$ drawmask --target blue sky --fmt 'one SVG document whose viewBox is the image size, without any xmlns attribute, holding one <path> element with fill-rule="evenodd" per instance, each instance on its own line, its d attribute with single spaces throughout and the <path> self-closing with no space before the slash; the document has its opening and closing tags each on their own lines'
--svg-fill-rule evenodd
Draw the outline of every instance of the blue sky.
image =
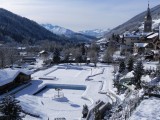
<svg viewBox="0 0 160 120">
<path fill-rule="evenodd" d="M 101 29 L 113 28 L 119 25 L 128 20 L 134 16 L 146 10 L 147 8 L 148 1 L 146 0 L 0 0 L 0 7 L 4 8 L 22 16 L 34 20 L 40 24 L 45 23 L 49 23 L 71 29 L 75 31 L 90 29 L 103 28 Z M 160 0 L 150 0 L 150 7 L 153 7 L 159 4 L 160 4 Z"/>
</svg>

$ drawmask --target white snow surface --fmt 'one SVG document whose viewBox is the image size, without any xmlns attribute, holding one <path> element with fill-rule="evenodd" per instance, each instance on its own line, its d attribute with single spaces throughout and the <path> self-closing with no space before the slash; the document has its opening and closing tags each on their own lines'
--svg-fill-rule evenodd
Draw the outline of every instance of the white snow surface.
<svg viewBox="0 0 160 120">
<path fill-rule="evenodd" d="M 134 111 L 131 117 L 130 120 L 160 120 L 160 114 L 159 110 L 160 112 L 160 106 L 159 108 L 160 104 L 160 99 L 152 97 L 152 98 L 147 99 L 142 101 L 140 105 L 138 107 L 135 112 Z"/>
<path fill-rule="evenodd" d="M 135 43 L 133 44 L 137 47 L 145 47 L 149 44 L 147 43 Z"/>
<path fill-rule="evenodd" d="M 155 33 L 147 37 L 148 38 L 150 39 L 155 37 L 159 35 L 159 33 Z"/>
<path fill-rule="evenodd" d="M 98 64 L 98 67 L 96 68 L 83 65 L 79 66 L 75 65 L 71 65 L 61 64 L 62 65 L 57 65 L 45 70 L 42 70 L 37 72 L 32 75 L 33 80 L 31 81 L 32 85 L 24 89 L 16 94 L 17 99 L 21 101 L 22 108 L 27 111 L 41 116 L 41 120 L 42 118 L 44 120 L 49 118 L 54 120 L 54 118 L 65 118 L 68 120 L 77 120 L 81 118 L 82 114 L 82 109 L 84 104 L 87 104 L 90 110 L 92 108 L 97 100 L 102 100 L 105 102 L 109 102 L 110 100 L 106 94 L 105 94 L 112 85 L 113 74 L 112 76 L 113 67 L 110 65 Z M 48 88 L 35 95 L 32 95 L 36 92 L 42 88 L 48 85 L 52 85 L 54 86 L 55 84 L 65 86 L 73 87 L 78 85 L 81 86 L 86 86 L 86 90 L 65 89 L 65 88 L 60 91 L 60 92 L 64 94 L 64 97 L 56 99 L 55 96 L 57 93 L 54 88 Z M 39 77 L 45 77 L 47 76 L 52 77 L 56 77 L 56 79 L 51 80 L 47 80 L 39 79 Z M 28 120 L 33 119 L 28 116 L 23 120 Z M 90 80 L 86 80 L 89 76 Z"/>
</svg>

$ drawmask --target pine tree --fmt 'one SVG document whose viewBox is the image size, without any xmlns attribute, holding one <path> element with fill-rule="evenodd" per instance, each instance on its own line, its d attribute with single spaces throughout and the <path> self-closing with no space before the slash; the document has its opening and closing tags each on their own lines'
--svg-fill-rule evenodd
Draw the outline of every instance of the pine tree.
<svg viewBox="0 0 160 120">
<path fill-rule="evenodd" d="M 128 72 L 131 72 L 133 69 L 134 61 L 132 57 L 129 57 L 128 61 L 127 62 L 127 68 Z"/>
<path fill-rule="evenodd" d="M 159 77 L 160 75 L 160 65 L 157 65 L 156 76 Z"/>
<path fill-rule="evenodd" d="M 86 118 L 89 110 L 88 111 L 88 107 L 85 103 L 85 105 L 83 105 L 83 111 L 82 109 L 83 118 Z"/>
<path fill-rule="evenodd" d="M 134 73 L 133 71 L 134 79 L 134 83 L 136 86 L 136 88 L 141 88 L 141 78 L 144 72 L 142 61 L 138 61 L 135 67 L 134 68 Z"/>
<path fill-rule="evenodd" d="M 125 69 L 125 64 L 123 60 L 122 59 L 119 65 L 119 72 L 122 73 Z"/>
<path fill-rule="evenodd" d="M 7 96 L 3 98 L 2 99 L 0 103 L 0 109 L 1 115 L 0 119 L 7 120 L 22 120 L 23 116 L 21 116 L 22 109 L 20 105 L 19 106 L 19 101 L 17 101 L 14 97 L 7 95 L 9 96 Z"/>
<path fill-rule="evenodd" d="M 101 120 L 101 114 L 97 106 L 96 108 L 95 106 L 94 111 L 94 120 Z"/>
</svg>

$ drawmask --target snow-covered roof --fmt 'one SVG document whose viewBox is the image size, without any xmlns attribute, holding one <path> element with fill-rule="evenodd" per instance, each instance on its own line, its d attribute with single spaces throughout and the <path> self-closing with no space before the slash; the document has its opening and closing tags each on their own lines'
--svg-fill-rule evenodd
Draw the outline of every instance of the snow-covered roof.
<svg viewBox="0 0 160 120">
<path fill-rule="evenodd" d="M 133 57 L 134 56 L 138 55 L 138 53 L 133 53 Z"/>
<path fill-rule="evenodd" d="M 153 34 L 153 32 L 143 32 L 142 35 L 144 36 L 148 36 Z"/>
<path fill-rule="evenodd" d="M 150 82 L 151 80 L 150 76 L 148 75 L 144 76 L 142 76 L 142 81 L 146 82 Z"/>
<path fill-rule="evenodd" d="M 87 60 L 90 60 L 90 58 L 87 58 Z"/>
<path fill-rule="evenodd" d="M 129 72 L 128 72 L 125 77 L 126 78 L 130 78 L 134 77 L 133 72 L 133 71 Z"/>
<path fill-rule="evenodd" d="M 25 47 L 17 47 L 18 50 L 25 50 L 27 48 Z"/>
<path fill-rule="evenodd" d="M 38 53 L 42 54 L 46 51 L 44 50 L 43 50 Z"/>
<path fill-rule="evenodd" d="M 159 50 L 150 50 L 155 54 L 159 54 Z"/>
<path fill-rule="evenodd" d="M 132 70 L 131 72 L 129 72 L 124 76 L 120 79 L 122 80 L 123 79 L 129 79 L 134 77 L 133 72 Z"/>
<path fill-rule="evenodd" d="M 19 73 L 23 73 L 27 75 L 29 75 L 33 72 L 26 70 L 22 69 L 24 70 L 16 70 L 9 68 L 5 69 L 1 69 L 0 72 L 0 86 L 2 86 L 11 82 L 16 78 Z"/>
<path fill-rule="evenodd" d="M 43 50 L 38 53 L 40 54 L 49 53 L 47 51 Z"/>
<path fill-rule="evenodd" d="M 95 42 L 98 43 L 104 43 L 104 44 L 108 42 L 109 41 L 105 38 L 103 38 Z"/>
<path fill-rule="evenodd" d="M 135 43 L 133 44 L 137 47 L 145 47 L 149 44 L 147 43 Z"/>
<path fill-rule="evenodd" d="M 148 37 L 146 38 L 151 39 L 155 37 L 158 36 L 158 33 L 154 33 L 154 34 L 148 36 Z"/>
</svg>

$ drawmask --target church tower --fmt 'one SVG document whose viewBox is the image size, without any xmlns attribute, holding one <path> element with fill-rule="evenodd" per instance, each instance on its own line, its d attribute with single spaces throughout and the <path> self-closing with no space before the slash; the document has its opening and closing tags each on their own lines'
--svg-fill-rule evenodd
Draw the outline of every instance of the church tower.
<svg viewBox="0 0 160 120">
<path fill-rule="evenodd" d="M 149 6 L 149 2 L 148 5 L 148 7 L 146 17 L 145 15 L 144 26 L 144 32 L 152 32 L 152 19 L 150 10 Z"/>
</svg>

